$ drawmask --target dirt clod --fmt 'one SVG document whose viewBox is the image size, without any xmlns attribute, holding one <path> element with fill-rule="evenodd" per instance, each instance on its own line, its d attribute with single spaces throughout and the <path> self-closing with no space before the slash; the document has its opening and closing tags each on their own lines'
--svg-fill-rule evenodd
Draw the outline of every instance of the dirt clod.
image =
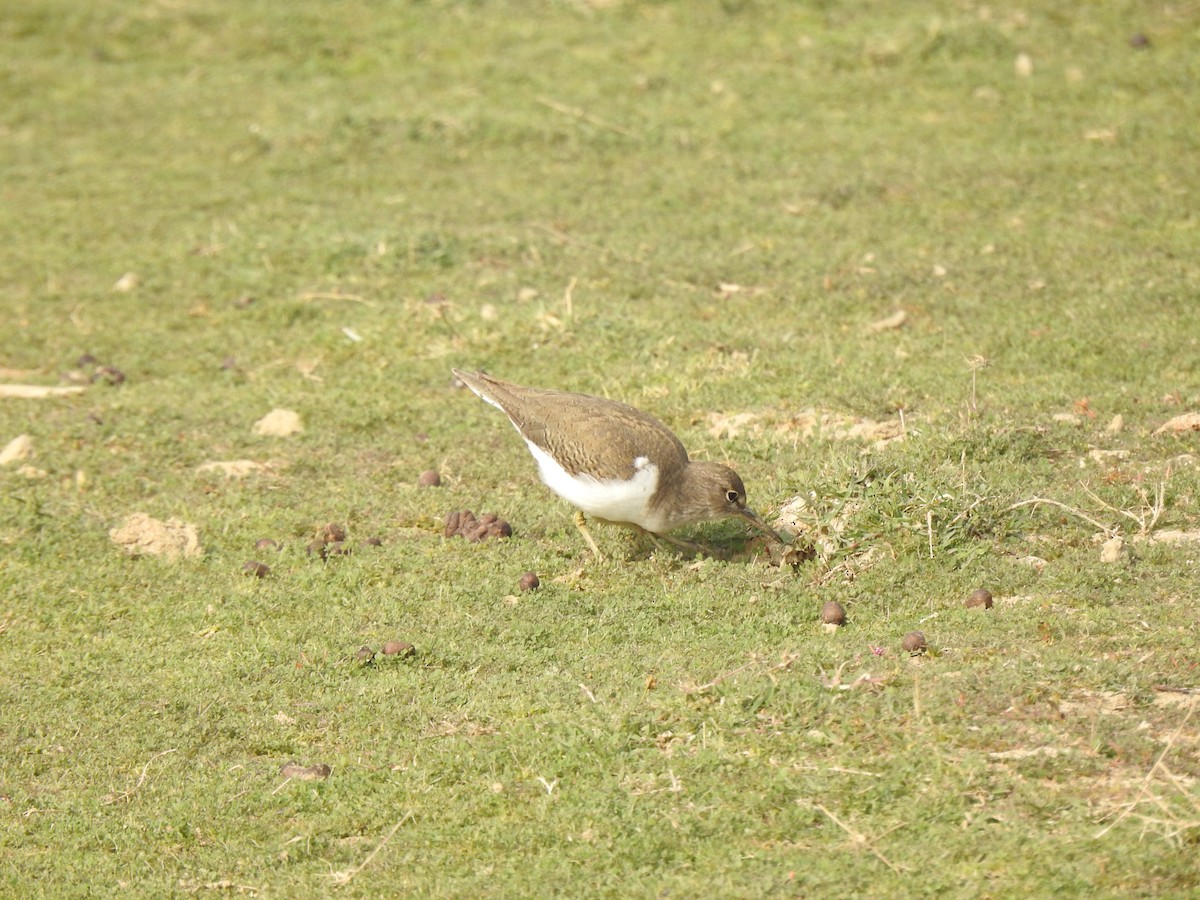
<svg viewBox="0 0 1200 900">
<path fill-rule="evenodd" d="M 441 475 L 435 470 L 430 469 L 422 472 L 418 478 L 417 485 L 422 488 L 440 487 L 442 483 Z"/>
<path fill-rule="evenodd" d="M 966 608 L 978 608 L 991 609 L 994 605 L 993 597 L 990 591 L 984 588 L 978 588 L 972 592 L 965 602 Z"/>
<path fill-rule="evenodd" d="M 260 578 L 264 578 L 269 575 L 271 570 L 269 566 L 257 560 L 251 560 L 243 563 L 242 570 L 245 575 Z"/>
<path fill-rule="evenodd" d="M 822 609 L 821 616 L 821 621 L 826 624 L 830 624 L 838 626 L 844 625 L 846 618 L 846 613 L 844 608 L 839 602 L 831 600 L 825 603 Z"/>
<path fill-rule="evenodd" d="M 912 631 L 905 635 L 902 640 L 901 645 L 903 650 L 913 655 L 924 653 L 927 648 L 926 639 L 923 633 L 919 631 Z"/>
<path fill-rule="evenodd" d="M 503 538 L 511 537 L 513 532 L 510 524 L 494 513 L 488 513 L 477 519 L 471 510 L 448 512 L 445 521 L 444 534 L 446 538 L 460 536 L 472 543 L 478 543 L 490 537 Z"/>
</svg>

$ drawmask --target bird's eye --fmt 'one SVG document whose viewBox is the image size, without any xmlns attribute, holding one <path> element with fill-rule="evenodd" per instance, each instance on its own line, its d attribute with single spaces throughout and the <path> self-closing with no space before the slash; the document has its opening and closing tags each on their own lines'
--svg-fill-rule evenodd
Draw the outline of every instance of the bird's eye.
<svg viewBox="0 0 1200 900">
<path fill-rule="evenodd" d="M 739 495 L 738 491 L 734 490 L 729 490 L 726 494 L 726 498 L 728 502 L 732 503 L 736 503 L 739 499 Z"/>
</svg>

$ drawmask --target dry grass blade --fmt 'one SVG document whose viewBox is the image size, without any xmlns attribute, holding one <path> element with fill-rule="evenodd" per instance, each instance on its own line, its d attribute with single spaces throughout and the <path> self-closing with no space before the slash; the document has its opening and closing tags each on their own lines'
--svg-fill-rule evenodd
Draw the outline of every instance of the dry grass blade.
<svg viewBox="0 0 1200 900">
<path fill-rule="evenodd" d="M 335 888 L 340 888 L 350 883 L 374 858 L 383 848 L 394 835 L 406 822 L 414 817 L 413 813 L 410 809 L 390 830 L 360 864 L 352 869 L 334 873 L 330 876 L 334 881 Z"/>
<path fill-rule="evenodd" d="M 1145 802 L 1151 802 L 1160 807 L 1169 815 L 1170 811 L 1166 806 L 1162 798 L 1149 790 L 1150 785 L 1160 770 L 1174 786 L 1183 793 L 1186 799 L 1195 807 L 1199 808 L 1196 801 L 1165 766 L 1164 759 L 1171 750 L 1195 710 L 1198 698 L 1194 697 L 1188 705 L 1187 712 L 1140 783 L 1136 799 L 1121 805 L 1122 812 L 1112 822 L 1095 835 L 1096 840 L 1103 837 L 1134 811 L 1136 807 Z M 1192 823 L 1183 828 L 1191 827 L 1198 823 Z M 1172 820 L 1173 824 L 1179 825 L 1178 820 Z"/>
<path fill-rule="evenodd" d="M 1119 531 L 1117 527 L 1105 524 L 1093 518 L 1082 511 L 1061 502 L 1048 498 L 1035 497 L 1015 503 L 1008 507 L 1006 512 L 1027 506 L 1032 506 L 1036 509 L 1037 505 L 1046 504 L 1061 509 L 1078 517 L 1090 523 L 1110 537 L 1115 535 Z"/>
<path fill-rule="evenodd" d="M 565 105 L 545 97 L 537 97 L 536 102 L 555 111 L 581 120 L 600 128 L 631 138 L 637 136 L 634 132 L 601 119 L 583 110 Z"/>
<path fill-rule="evenodd" d="M 855 845 L 864 846 L 895 874 L 900 874 L 900 869 L 887 858 L 874 844 L 873 840 L 866 835 L 855 830 L 841 820 L 837 816 L 824 806 L 818 803 L 812 803 L 813 807 L 824 814 L 844 831 Z"/>
<path fill-rule="evenodd" d="M 103 801 L 105 805 L 109 805 L 128 800 L 131 797 L 143 786 L 147 778 L 149 768 L 152 763 L 163 756 L 176 752 L 176 748 L 172 748 L 155 754 L 146 762 L 135 785 L 130 789 L 118 795 L 110 795 Z"/>
</svg>

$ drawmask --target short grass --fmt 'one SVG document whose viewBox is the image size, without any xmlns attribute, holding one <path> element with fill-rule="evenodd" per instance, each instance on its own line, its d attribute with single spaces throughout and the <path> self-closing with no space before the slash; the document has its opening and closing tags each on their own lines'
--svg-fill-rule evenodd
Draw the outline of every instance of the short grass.
<svg viewBox="0 0 1200 900">
<path fill-rule="evenodd" d="M 1199 13 L 1193 3 L 975 3 L 596 2 L 254 3 L 25 0 L 0 17 L 0 359 L 5 381 L 54 385 L 88 353 L 127 376 L 56 400 L 0 400 L 0 443 L 28 433 L 36 455 L 0 469 L 0 893 L 13 896 L 106 894 L 720 896 L 1196 895 L 1200 890 L 1197 544 L 1152 537 L 1198 531 L 1197 433 L 1153 434 L 1168 418 L 1200 408 Z M 613 528 L 596 530 L 613 561 L 595 564 L 503 417 L 451 383 L 449 366 L 481 366 L 510 380 L 616 396 L 660 415 L 698 456 L 731 461 L 766 514 L 801 495 L 826 552 L 794 571 L 657 554 Z M 183 562 L 123 556 L 107 533 L 134 511 L 194 523 L 206 552 Z M 476 545 L 441 537 L 441 517 L 462 508 L 503 514 L 515 537 Z M 302 548 L 330 520 L 385 544 L 321 563 Z M 832 422 L 901 420 L 905 441 L 842 440 Z M 255 436 L 251 425 L 274 407 L 299 411 L 306 430 L 289 438 Z M 242 480 L 195 472 L 203 462 L 243 459 L 271 466 Z M 359 663 L 354 652 L 395 638 L 416 645 L 416 656 Z M 816 620 L 831 598 L 848 608 L 849 625 L 829 635 Z M 289 761 L 333 768 L 321 782 L 280 777 Z M 692 535 L 736 547 L 742 528 L 726 522 Z M 898 643 L 923 629 L 932 652 L 909 659 Z M 1126 553 L 1104 564 L 1098 539 L 1120 532 Z M 996 594 L 992 611 L 962 608 L 979 585 Z M 256 555 L 273 568 L 261 581 L 240 571 Z M 523 571 L 539 572 L 542 589 L 517 595 Z M 415 488 L 425 468 L 441 470 L 442 488 Z M 810 434 L 805 410 L 832 417 Z M 869 329 L 899 309 L 901 328 Z"/>
</svg>

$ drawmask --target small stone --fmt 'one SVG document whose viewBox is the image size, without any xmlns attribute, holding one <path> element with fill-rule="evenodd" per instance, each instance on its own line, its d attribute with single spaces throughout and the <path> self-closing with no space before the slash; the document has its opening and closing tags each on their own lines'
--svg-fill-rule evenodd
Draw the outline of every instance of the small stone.
<svg viewBox="0 0 1200 900">
<path fill-rule="evenodd" d="M 32 458 L 34 455 L 33 440 L 28 434 L 21 434 L 11 440 L 0 452 L 0 465 L 7 465 L 15 462 Z"/>
<path fill-rule="evenodd" d="M 831 600 L 825 603 L 822 609 L 821 616 L 821 621 L 826 624 L 831 624 L 837 626 L 845 625 L 846 615 L 844 608 L 839 602 Z"/>
<path fill-rule="evenodd" d="M 385 655 L 390 656 L 409 656 L 415 654 L 415 647 L 410 643 L 401 641 L 391 640 L 384 644 L 382 650 Z"/>
<path fill-rule="evenodd" d="M 132 272 L 125 272 L 114 284 L 112 290 L 119 292 L 129 292 L 135 289 L 138 283 L 138 278 L 136 274 Z"/>
<path fill-rule="evenodd" d="M 1114 536 L 1102 544 L 1100 558 L 1102 563 L 1110 564 L 1119 562 L 1125 557 L 1125 543 L 1122 537 L 1118 536 Z"/>
<path fill-rule="evenodd" d="M 992 609 L 994 604 L 991 592 L 984 588 L 978 588 L 972 592 L 965 602 L 966 608 L 979 608 Z"/>
<path fill-rule="evenodd" d="M 300 433 L 304 430 L 302 419 L 295 411 L 283 409 L 274 409 L 253 424 L 253 433 L 260 436 L 268 436 L 285 437 Z"/>
<path fill-rule="evenodd" d="M 317 556 L 322 559 L 325 559 L 327 555 L 327 543 L 323 538 L 318 538 L 309 543 L 306 547 L 305 551 L 307 556 Z"/>
<path fill-rule="evenodd" d="M 1132 48 L 1139 49 L 1143 49 L 1150 46 L 1150 39 L 1143 33 L 1139 32 L 1133 34 L 1129 39 L 1129 44 Z"/>
<path fill-rule="evenodd" d="M 95 356 L 89 353 L 85 353 L 79 357 L 76 363 L 76 368 L 84 368 L 96 365 L 100 362 Z"/>
<path fill-rule="evenodd" d="M 440 487 L 442 483 L 440 474 L 435 470 L 430 469 L 422 472 L 419 477 L 417 483 L 420 488 Z"/>
<path fill-rule="evenodd" d="M 256 550 L 279 550 L 281 545 L 273 539 L 264 537 L 257 540 L 254 545 Z"/>
<path fill-rule="evenodd" d="M 327 542 L 341 542 L 346 540 L 347 534 L 345 528 L 341 524 L 332 522 L 327 524 L 321 529 L 320 536 Z"/>
<path fill-rule="evenodd" d="M 376 536 L 365 538 L 360 544 L 365 547 L 377 547 L 382 546 L 383 542 L 381 538 Z"/>
<path fill-rule="evenodd" d="M 530 571 L 523 574 L 520 578 L 518 587 L 522 591 L 529 591 L 537 589 L 540 585 L 540 580 L 538 576 L 535 572 Z"/>
<path fill-rule="evenodd" d="M 263 578 L 270 574 L 270 567 L 263 563 L 255 560 L 250 560 L 243 564 L 242 570 L 245 575 Z"/>
<path fill-rule="evenodd" d="M 364 645 L 355 653 L 355 659 L 361 663 L 367 663 L 374 659 L 375 652 L 370 646 Z"/>
<path fill-rule="evenodd" d="M 914 631 L 905 635 L 902 640 L 901 645 L 903 650 L 913 655 L 924 653 L 927 646 L 925 637 L 921 631 Z"/>
</svg>

